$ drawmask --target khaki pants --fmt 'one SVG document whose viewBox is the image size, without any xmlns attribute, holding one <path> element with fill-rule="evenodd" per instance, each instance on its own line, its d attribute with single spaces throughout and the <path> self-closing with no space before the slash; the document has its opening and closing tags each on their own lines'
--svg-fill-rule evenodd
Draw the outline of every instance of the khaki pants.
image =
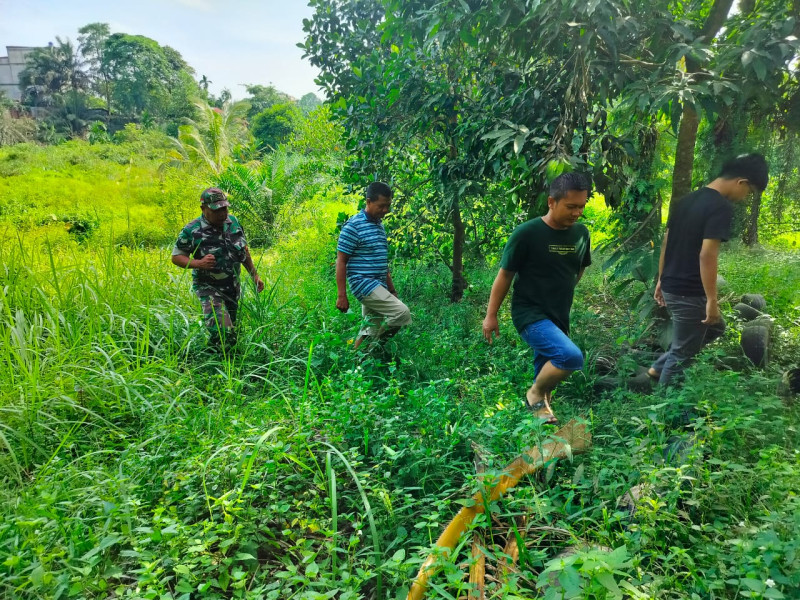
<svg viewBox="0 0 800 600">
<path fill-rule="evenodd" d="M 370 295 L 362 299 L 362 314 L 366 323 L 359 332 L 359 336 L 365 336 L 380 337 L 387 329 L 396 329 L 411 323 L 411 316 L 410 311 L 406 305 L 382 286 L 378 286 Z M 383 324 L 378 326 L 382 318 L 386 320 Z"/>
</svg>

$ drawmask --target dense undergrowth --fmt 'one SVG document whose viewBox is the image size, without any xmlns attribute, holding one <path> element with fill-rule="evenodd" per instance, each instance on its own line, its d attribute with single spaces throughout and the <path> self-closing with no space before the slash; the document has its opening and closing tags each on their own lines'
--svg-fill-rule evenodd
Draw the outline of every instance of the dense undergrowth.
<svg viewBox="0 0 800 600">
<path fill-rule="evenodd" d="M 438 264 L 396 262 L 394 281 L 414 313 L 414 323 L 390 344 L 396 360 L 354 354 L 350 348 L 359 317 L 336 312 L 333 264 L 336 215 L 354 208 L 337 189 L 297 207 L 279 244 L 255 257 L 268 289 L 258 297 L 247 287 L 241 314 L 241 347 L 223 358 L 209 355 L 187 275 L 168 263 L 168 250 L 131 249 L 99 234 L 91 244 L 67 237 L 56 245 L 43 236 L 5 236 L 0 246 L 0 478 L 0 596 L 11 598 L 243 598 L 306 599 L 405 598 L 411 580 L 440 532 L 479 485 L 474 463 L 477 448 L 490 479 L 520 452 L 551 434 L 521 409 L 521 396 L 533 372 L 529 353 L 504 313 L 501 339 L 491 348 L 481 339 L 480 326 L 494 272 L 490 269 L 471 270 L 463 303 L 445 303 L 450 273 Z M 637 283 L 615 294 L 597 260 L 580 284 L 573 313 L 573 334 L 587 355 L 587 367 L 559 388 L 554 406 L 563 422 L 574 416 L 589 423 L 594 449 L 527 479 L 474 523 L 488 557 L 487 598 L 684 598 L 794 598 L 800 588 L 800 410 L 774 394 L 779 374 L 800 356 L 800 272 L 797 254 L 732 249 L 723 255 L 724 307 L 730 326 L 724 338 L 706 351 L 681 390 L 646 394 L 595 391 L 599 356 L 630 372 L 652 346 L 651 333 L 629 308 Z M 745 292 L 763 292 L 777 324 L 770 368 L 729 371 L 720 358 L 739 355 L 738 326 L 729 307 Z M 451 558 L 442 557 L 427 598 L 466 598 L 471 535 Z M 505 572 L 497 566 L 507 538 L 522 539 L 519 568 Z M 635 507 L 619 501 L 635 487 Z"/>
</svg>

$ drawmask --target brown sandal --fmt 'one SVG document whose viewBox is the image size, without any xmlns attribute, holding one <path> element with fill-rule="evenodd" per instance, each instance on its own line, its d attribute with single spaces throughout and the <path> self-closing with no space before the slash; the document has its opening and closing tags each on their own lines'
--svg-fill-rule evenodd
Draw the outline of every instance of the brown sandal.
<svg viewBox="0 0 800 600">
<path fill-rule="evenodd" d="M 557 424 L 558 420 L 546 399 L 533 404 L 529 404 L 526 395 L 523 399 L 523 402 L 526 409 L 535 414 L 537 418 L 544 420 L 544 424 L 553 425 Z"/>
</svg>

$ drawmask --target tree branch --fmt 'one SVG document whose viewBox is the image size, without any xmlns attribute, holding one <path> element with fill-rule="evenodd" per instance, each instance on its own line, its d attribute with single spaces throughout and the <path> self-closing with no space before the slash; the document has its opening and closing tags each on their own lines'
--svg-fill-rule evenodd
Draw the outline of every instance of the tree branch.
<svg viewBox="0 0 800 600">
<path fill-rule="evenodd" d="M 619 55 L 621 59 L 619 62 L 623 64 L 630 64 L 654 69 L 663 67 L 665 63 L 656 63 L 648 62 L 636 59 L 627 55 L 621 54 Z"/>
</svg>

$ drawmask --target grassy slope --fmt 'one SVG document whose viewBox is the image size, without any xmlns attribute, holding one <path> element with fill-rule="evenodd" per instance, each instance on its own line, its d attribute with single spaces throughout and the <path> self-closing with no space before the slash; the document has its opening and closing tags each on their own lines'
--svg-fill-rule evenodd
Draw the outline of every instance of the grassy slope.
<svg viewBox="0 0 800 600">
<path fill-rule="evenodd" d="M 400 597 L 431 542 L 475 486 L 472 441 L 483 447 L 489 473 L 547 434 L 519 409 L 520 393 L 530 378 L 530 356 L 505 317 L 501 342 L 487 348 L 478 332 L 493 273 L 473 271 L 464 303 L 445 304 L 448 274 L 438 265 L 395 265 L 396 283 L 415 314 L 415 324 L 397 338 L 400 366 L 355 360 L 349 346 L 358 318 L 335 312 L 332 264 L 334 216 L 347 206 L 328 201 L 298 210 L 298 233 L 258 260 L 272 291 L 245 297 L 242 324 L 246 347 L 241 353 L 219 361 L 202 354 L 203 335 L 186 277 L 167 263 L 167 252 L 84 247 L 67 240 L 50 253 L 39 243 L 2 245 L 2 365 L 0 375 L 0 456 L 5 480 L 0 535 L 0 594 L 7 597 L 250 598 L 341 598 Z M 606 597 L 618 582 L 642 597 L 792 597 L 800 585 L 798 411 L 773 395 L 779 365 L 765 372 L 717 371 L 710 366 L 713 352 L 736 353 L 736 327 L 691 373 L 684 390 L 654 397 L 619 391 L 600 396 L 593 392 L 593 370 L 574 375 L 558 392 L 559 416 L 588 418 L 595 436 L 595 450 L 525 483 L 491 510 L 493 519 L 478 522 L 488 549 L 496 554 L 515 518 L 528 514 L 524 569 L 488 586 L 490 598 L 529 597 L 545 564 L 563 548 L 578 542 L 625 551 L 586 550 L 553 565 L 565 585 L 582 588 L 585 597 Z M 779 361 L 785 364 L 799 349 L 797 256 L 736 252 L 722 260 L 731 295 L 763 290 L 780 322 Z M 597 268 L 580 285 L 574 313 L 574 334 L 589 356 L 620 354 L 618 342 L 634 337 L 638 327 L 623 298 L 612 298 Z M 466 546 L 436 579 L 432 597 L 456 597 L 465 584 L 456 567 L 469 555 Z M 638 483 L 643 491 L 634 519 L 617 505 L 617 498 Z M 665 460 L 665 451 L 693 435 L 695 439 L 678 461 Z M 688 407 L 695 407 L 688 429 L 679 422 Z"/>
<path fill-rule="evenodd" d="M 74 226 L 87 228 L 89 237 L 105 240 L 113 238 L 118 244 L 156 246 L 170 241 L 174 231 L 196 214 L 196 199 L 202 184 L 192 175 L 168 170 L 159 172 L 159 166 L 166 161 L 167 138 L 155 132 L 126 131 L 122 143 L 90 145 L 78 140 L 47 148 L 29 144 L 0 149 L 0 221 L 4 237 L 15 237 L 16 230 L 37 241 L 46 239 L 54 246 L 66 245 L 82 231 Z"/>
</svg>

